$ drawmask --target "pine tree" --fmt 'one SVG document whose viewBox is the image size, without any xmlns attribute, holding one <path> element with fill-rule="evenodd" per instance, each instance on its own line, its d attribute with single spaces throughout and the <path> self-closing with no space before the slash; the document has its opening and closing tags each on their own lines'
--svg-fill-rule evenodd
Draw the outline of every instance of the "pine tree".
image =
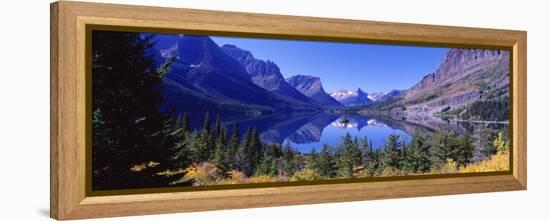
<svg viewBox="0 0 550 221">
<path fill-rule="evenodd" d="M 452 143 L 450 139 L 451 139 L 447 133 L 440 132 L 436 132 L 436 133 L 431 145 L 430 152 L 431 160 L 433 164 L 439 166 L 443 165 L 448 162 L 447 161 L 448 159 L 452 159 L 453 157 L 453 152 L 451 144 Z"/>
<path fill-rule="evenodd" d="M 419 135 L 415 135 L 409 146 L 407 155 L 406 159 L 409 163 L 403 169 L 408 171 L 417 172 L 426 172 L 430 170 L 431 166 L 430 154 L 430 150 L 431 146 L 427 143 L 425 138 Z"/>
<path fill-rule="evenodd" d="M 237 121 L 234 121 L 233 124 L 231 134 L 231 138 L 229 139 L 225 153 L 224 159 L 226 164 L 228 165 L 230 169 L 239 169 L 236 162 L 236 154 L 239 148 L 240 144 L 240 134 L 239 127 Z"/>
<path fill-rule="evenodd" d="M 182 125 L 181 126 L 184 132 L 187 133 L 191 132 L 190 124 L 189 119 L 189 115 L 186 111 L 183 116 L 182 123 Z"/>
<path fill-rule="evenodd" d="M 320 151 L 316 168 L 318 172 L 321 176 L 329 178 L 337 176 L 336 175 L 336 171 L 337 169 L 336 164 L 336 160 L 334 156 L 332 148 L 328 145 L 323 145 L 323 147 Z"/>
<path fill-rule="evenodd" d="M 484 158 L 488 158 L 497 153 L 497 149 L 494 147 L 493 142 L 497 137 L 495 133 L 488 128 L 483 128 L 481 131 L 480 137 L 481 149 L 481 153 Z"/>
<path fill-rule="evenodd" d="M 367 176 L 374 176 L 376 173 L 378 169 L 379 159 L 377 153 L 378 152 L 374 150 L 372 145 L 372 141 L 369 141 L 366 137 L 362 140 L 361 145 L 362 153 L 361 164 L 363 165 L 366 177 Z"/>
<path fill-rule="evenodd" d="M 281 159 L 282 163 L 282 167 L 284 174 L 288 176 L 292 176 L 296 170 L 296 166 L 297 166 L 295 161 L 296 155 L 296 153 L 290 143 L 290 142 L 287 141 L 283 147 L 282 150 Z"/>
<path fill-rule="evenodd" d="M 355 137 L 352 141 L 350 133 L 346 133 L 346 134 L 342 139 L 341 147 L 342 153 L 339 159 L 339 169 L 340 175 L 344 177 L 348 177 L 348 178 L 353 176 L 353 169 L 355 165 L 359 165 L 361 162 L 361 151 L 359 150 L 357 138 Z"/>
<path fill-rule="evenodd" d="M 193 138 L 192 139 L 190 150 L 191 159 L 195 162 L 198 163 L 206 161 L 210 158 L 210 152 L 209 144 L 208 140 L 204 138 L 204 135 L 198 132 L 194 132 L 189 136 Z"/>
<path fill-rule="evenodd" d="M 386 143 L 384 147 L 384 151 L 382 153 L 381 160 L 382 168 L 386 168 L 388 167 L 395 168 L 399 168 L 399 162 L 401 158 L 401 152 L 399 148 L 401 147 L 402 143 L 403 142 L 399 141 L 400 136 L 398 135 L 393 134 L 388 137 L 388 138 Z"/>
<path fill-rule="evenodd" d="M 372 161 L 373 155 L 373 150 L 371 146 L 370 146 L 367 138 L 365 137 L 361 142 L 360 146 L 361 152 L 361 163 L 362 165 L 366 165 L 368 162 Z"/>
<path fill-rule="evenodd" d="M 212 156 L 210 161 L 219 169 L 223 172 L 221 173 L 224 174 L 229 171 L 229 166 L 230 165 L 226 164 L 225 155 L 223 143 L 217 142 L 216 141 L 214 152 Z"/>
<path fill-rule="evenodd" d="M 250 176 L 253 172 L 253 171 L 251 148 L 253 140 L 252 135 L 252 130 L 251 128 L 247 128 L 247 130 L 245 134 L 245 138 L 240 144 L 236 154 L 236 158 L 237 168 L 242 172 L 248 176 Z"/>
<path fill-rule="evenodd" d="M 318 154 L 314 148 L 312 148 L 310 152 L 308 154 L 306 158 L 306 162 L 305 163 L 307 168 L 314 168 L 314 170 L 317 166 L 318 156 L 319 158 Z"/>
<path fill-rule="evenodd" d="M 213 154 L 210 161 L 216 165 L 222 172 L 222 174 L 224 174 L 230 170 L 230 163 L 228 159 L 226 159 L 227 143 L 227 135 L 226 128 L 222 127 L 215 141 L 214 146 L 215 146 Z M 232 160 L 234 159 L 229 159 Z"/>
<path fill-rule="evenodd" d="M 203 136 L 203 137 L 207 138 L 208 137 L 211 135 L 210 115 L 210 112 L 208 111 L 206 111 L 204 119 L 203 128 L 203 132 L 202 130 Z"/>
<path fill-rule="evenodd" d="M 281 149 L 280 145 L 276 144 L 268 144 L 264 150 L 262 152 L 263 157 L 262 155 L 260 162 L 257 166 L 255 171 L 255 175 L 257 176 L 262 175 L 274 176 L 278 174 L 278 170 L 277 159 L 280 157 L 281 153 Z"/>
<path fill-rule="evenodd" d="M 223 127 L 221 122 L 220 115 L 218 114 L 216 115 L 215 130 L 215 136 L 218 137 L 219 137 L 222 131 L 222 127 Z"/>
<path fill-rule="evenodd" d="M 185 118 L 180 116 L 173 127 L 174 132 L 173 134 L 174 142 L 174 146 L 170 150 L 170 160 L 169 164 L 179 168 L 186 167 L 191 161 L 190 146 L 190 140 L 192 140 L 188 138 L 189 133 L 183 129 L 184 127 L 182 126 Z"/>
<path fill-rule="evenodd" d="M 125 32 L 94 31 L 91 38 L 92 42 L 91 56 L 92 60 L 92 108 L 94 115 L 92 121 L 92 127 L 96 136 L 92 140 L 92 186 L 94 190 L 131 187 L 141 187 L 159 185 L 151 182 L 143 182 L 142 178 L 150 176 L 153 170 L 137 173 L 132 173 L 128 170 L 134 165 L 151 161 L 163 163 L 169 159 L 169 150 L 174 144 L 171 138 L 172 128 L 166 128 L 165 125 L 170 125 L 168 116 L 158 112 L 159 108 L 163 101 L 163 97 L 159 90 L 163 76 L 169 71 L 168 67 L 159 69 L 153 58 L 148 52 L 154 44 L 151 40 L 153 36 L 146 36 L 139 33 Z"/>
<path fill-rule="evenodd" d="M 399 164 L 399 168 L 403 171 L 411 171 L 413 166 L 412 167 L 412 162 L 410 159 L 410 153 L 412 150 L 410 147 L 410 145 L 406 145 L 404 142 L 400 150 L 401 156 L 400 154 Z"/>
<path fill-rule="evenodd" d="M 253 128 L 251 134 L 251 138 L 250 143 L 248 147 L 248 153 L 252 169 L 253 171 L 256 167 L 258 163 L 259 164 L 261 160 L 262 156 L 262 152 L 263 146 L 258 132 L 256 128 Z"/>
<path fill-rule="evenodd" d="M 472 139 L 468 133 L 465 134 L 457 140 L 456 160 L 455 158 L 455 160 L 459 166 L 464 166 L 472 162 L 472 160 L 474 152 L 474 148 Z"/>
</svg>

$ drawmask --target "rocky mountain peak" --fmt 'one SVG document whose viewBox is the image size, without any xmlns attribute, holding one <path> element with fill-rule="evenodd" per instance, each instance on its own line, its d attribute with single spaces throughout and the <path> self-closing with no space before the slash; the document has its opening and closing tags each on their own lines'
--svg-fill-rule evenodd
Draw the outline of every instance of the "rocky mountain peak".
<svg viewBox="0 0 550 221">
<path fill-rule="evenodd" d="M 206 69 L 210 68 L 222 70 L 231 77 L 250 82 L 251 80 L 246 71 L 239 63 L 230 57 L 220 49 L 220 48 L 209 36 L 183 35 L 179 35 L 177 41 L 177 58 L 176 60 L 179 65 L 185 65 L 192 69 L 197 68 Z"/>
<path fill-rule="evenodd" d="M 270 60 L 265 61 L 258 59 L 256 59 L 250 51 L 239 48 L 233 45 L 225 45 L 220 48 L 228 55 L 239 62 L 243 66 L 250 77 L 253 83 L 269 91 L 296 101 L 313 105 L 318 105 L 312 100 L 287 83 L 284 78 L 277 64 Z"/>
<path fill-rule="evenodd" d="M 342 104 L 346 106 L 354 106 L 367 105 L 373 103 L 373 100 L 371 100 L 368 93 L 363 91 L 360 87 L 358 89 L 354 91 L 350 90 L 341 90 L 331 93 L 330 96 L 332 97 Z"/>
<path fill-rule="evenodd" d="M 508 62 L 509 55 L 509 51 L 477 49 L 462 49 L 454 48 L 449 50 L 442 63 L 436 71 L 425 76 L 423 78 L 420 82 L 409 89 L 411 94 L 428 89 L 436 85 L 451 79 L 455 80 L 464 76 L 470 73 L 469 70 L 474 69 L 482 69 L 487 66 L 497 63 Z"/>
<path fill-rule="evenodd" d="M 385 95 L 385 93 L 381 92 L 372 92 L 374 93 L 369 93 L 368 96 L 368 98 L 374 102 L 378 101 L 379 99 Z"/>
<path fill-rule="evenodd" d="M 321 82 L 320 78 L 318 77 L 307 75 L 296 75 L 286 79 L 287 82 L 292 86 L 306 95 L 309 96 L 319 92 L 326 93 L 323 88 Z"/>
<path fill-rule="evenodd" d="M 361 88 L 358 88 L 357 91 L 358 96 L 368 96 L 368 93 L 364 92 Z"/>
<path fill-rule="evenodd" d="M 303 94 L 307 96 L 316 101 L 324 106 L 343 106 L 339 102 L 326 93 L 322 86 L 321 79 L 318 77 L 307 75 L 296 75 L 291 77 L 286 79 L 286 80 L 291 86 L 295 88 Z"/>
</svg>

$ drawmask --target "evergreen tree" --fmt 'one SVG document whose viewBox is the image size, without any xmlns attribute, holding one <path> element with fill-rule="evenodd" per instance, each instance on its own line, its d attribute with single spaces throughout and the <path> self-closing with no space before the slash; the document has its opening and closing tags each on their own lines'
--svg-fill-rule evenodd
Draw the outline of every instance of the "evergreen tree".
<svg viewBox="0 0 550 221">
<path fill-rule="evenodd" d="M 144 36 L 139 33 L 127 32 L 94 31 L 91 38 L 93 46 L 91 51 L 92 65 L 92 108 L 93 112 L 92 125 L 94 137 L 92 141 L 92 186 L 94 190 L 131 187 L 143 187 L 160 185 L 146 178 L 156 171 L 149 170 L 138 173 L 132 173 L 129 169 L 135 165 L 151 161 L 163 163 L 169 159 L 169 150 L 174 144 L 171 138 L 172 128 L 165 127 L 169 121 L 168 116 L 158 112 L 159 108 L 163 101 L 163 97 L 159 91 L 160 84 L 164 75 L 169 70 L 165 64 L 160 70 L 152 57 L 148 52 L 154 44 L 151 40 L 152 36 Z"/>
<path fill-rule="evenodd" d="M 204 138 L 204 135 L 198 132 L 192 132 L 191 135 L 193 141 L 191 144 L 190 152 L 191 158 L 194 162 L 198 163 L 206 161 L 210 158 L 210 151 L 209 144 L 208 140 Z"/>
<path fill-rule="evenodd" d="M 250 142 L 248 148 L 248 153 L 252 169 L 253 171 L 256 167 L 258 163 L 259 164 L 261 160 L 262 156 L 262 152 L 263 146 L 260 139 L 259 134 L 256 128 L 253 128 L 251 134 Z"/>
<path fill-rule="evenodd" d="M 214 146 L 215 146 L 213 155 L 211 160 L 210 161 L 216 165 L 222 172 L 224 174 L 230 170 L 230 163 L 228 159 L 226 159 L 227 140 L 226 129 L 222 127 L 216 139 Z"/>
<path fill-rule="evenodd" d="M 482 155 L 484 158 L 488 158 L 497 153 L 497 149 L 494 147 L 493 142 L 496 138 L 497 137 L 495 133 L 491 130 L 488 128 L 483 128 L 479 137 L 481 145 L 481 149 L 480 151 Z"/>
<path fill-rule="evenodd" d="M 348 177 L 348 178 L 353 176 L 353 169 L 355 165 L 359 165 L 361 162 L 361 151 L 359 150 L 357 138 L 355 137 L 352 141 L 350 133 L 346 133 L 346 135 L 342 138 L 342 142 L 340 147 L 342 151 L 341 150 L 341 155 L 339 158 L 339 163 L 338 163 L 340 175 L 344 177 Z"/>
<path fill-rule="evenodd" d="M 222 143 L 216 142 L 214 152 L 212 156 L 210 161 L 219 169 L 223 172 L 221 173 L 224 174 L 229 171 L 229 166 L 230 165 L 226 164 L 225 155 L 224 148 Z"/>
<path fill-rule="evenodd" d="M 215 136 L 218 137 L 219 137 L 222 131 L 222 127 L 223 127 L 221 122 L 220 115 L 218 114 L 216 115 L 215 130 Z"/>
<path fill-rule="evenodd" d="M 399 148 L 400 148 L 402 144 L 399 140 L 400 136 L 398 135 L 393 134 L 388 137 L 388 138 L 381 156 L 381 160 L 382 168 L 386 168 L 388 167 L 395 168 L 399 168 L 399 162 L 401 158 L 401 152 Z"/>
<path fill-rule="evenodd" d="M 364 168 L 364 170 L 367 176 L 372 176 L 377 172 L 378 168 L 378 163 L 379 158 L 377 156 L 377 152 L 373 149 L 372 142 L 373 141 L 369 141 L 366 137 L 362 140 L 361 145 L 361 156 L 362 154 L 361 163 Z"/>
<path fill-rule="evenodd" d="M 189 115 L 186 111 L 183 116 L 182 123 L 182 125 L 181 126 L 184 132 L 187 133 L 191 132 L 190 124 Z"/>
<path fill-rule="evenodd" d="M 250 176 L 253 171 L 252 170 L 252 166 L 250 156 L 250 148 L 249 150 L 252 140 L 252 132 L 251 128 L 247 128 L 244 138 L 244 139 L 240 144 L 237 150 L 235 157 L 235 163 L 237 164 L 237 168 L 246 175 Z"/>
<path fill-rule="evenodd" d="M 215 146 L 214 144 L 215 138 L 212 133 L 210 119 L 210 112 L 206 110 L 203 126 L 203 130 L 202 130 L 200 139 L 202 139 L 199 144 L 205 144 L 206 146 L 203 153 L 200 153 L 201 157 L 200 159 L 203 161 L 210 159 L 214 152 Z"/>
<path fill-rule="evenodd" d="M 293 175 L 297 168 L 296 169 L 297 166 L 295 161 L 296 155 L 296 153 L 290 143 L 291 142 L 286 142 L 282 149 L 281 157 L 282 169 L 285 175 L 289 176 Z"/>
<path fill-rule="evenodd" d="M 306 161 L 306 167 L 309 168 L 314 168 L 314 170 L 317 166 L 318 154 L 314 148 L 313 147 L 307 156 Z"/>
<path fill-rule="evenodd" d="M 203 132 L 202 130 L 203 136 L 205 138 L 210 136 L 211 134 L 210 116 L 210 112 L 208 111 L 206 111 L 204 119 L 203 128 Z"/>
<path fill-rule="evenodd" d="M 430 150 L 431 146 L 427 143 L 425 138 L 419 135 L 415 135 L 409 146 L 407 155 L 406 160 L 408 163 L 403 169 L 408 171 L 417 172 L 426 172 L 430 170 L 431 166 L 430 154 Z"/>
<path fill-rule="evenodd" d="M 236 158 L 236 154 L 239 148 L 240 144 L 240 134 L 239 127 L 237 121 L 234 121 L 233 124 L 231 137 L 228 142 L 224 158 L 226 162 L 230 169 L 240 169 L 237 167 Z"/>
<path fill-rule="evenodd" d="M 191 147 L 190 141 L 193 140 L 188 138 L 188 132 L 185 131 L 182 126 L 184 118 L 180 117 L 176 123 L 174 127 L 175 132 L 173 134 L 174 142 L 174 146 L 170 150 L 170 160 L 169 164 L 180 168 L 185 167 L 191 162 L 190 145 Z"/>
<path fill-rule="evenodd" d="M 372 161 L 374 152 L 368 141 L 369 140 L 365 137 L 361 142 L 360 146 L 361 152 L 361 163 L 362 165 L 366 165 L 368 162 Z"/>
<path fill-rule="evenodd" d="M 273 176 L 278 175 L 278 165 L 277 160 L 281 155 L 281 149 L 280 145 L 276 144 L 268 144 L 263 152 L 263 156 L 261 158 L 260 162 L 257 166 L 255 173 L 256 176 L 263 175 Z"/>
<path fill-rule="evenodd" d="M 334 154 L 332 149 L 333 148 L 328 145 L 323 145 L 323 147 L 320 152 L 319 155 L 316 168 L 318 172 L 321 176 L 329 178 L 337 176 L 336 175 L 336 169 L 337 171 L 336 163 L 336 159 L 334 158 Z"/>
<path fill-rule="evenodd" d="M 464 166 L 472 162 L 472 160 L 474 152 L 474 148 L 472 139 L 468 133 L 467 133 L 461 137 L 457 140 L 458 144 L 457 143 L 456 158 L 455 160 L 459 166 Z"/>
<path fill-rule="evenodd" d="M 436 132 L 435 136 L 432 143 L 430 150 L 431 160 L 433 164 L 439 166 L 444 165 L 447 161 L 449 159 L 453 159 L 453 152 L 452 141 L 448 134 L 446 133 L 440 132 Z"/>
<path fill-rule="evenodd" d="M 400 154 L 399 164 L 399 168 L 403 171 L 411 171 L 412 167 L 412 161 L 410 161 L 410 152 L 413 150 L 409 147 L 411 146 L 404 143 L 403 143 L 401 148 L 400 150 L 401 156 Z"/>
</svg>

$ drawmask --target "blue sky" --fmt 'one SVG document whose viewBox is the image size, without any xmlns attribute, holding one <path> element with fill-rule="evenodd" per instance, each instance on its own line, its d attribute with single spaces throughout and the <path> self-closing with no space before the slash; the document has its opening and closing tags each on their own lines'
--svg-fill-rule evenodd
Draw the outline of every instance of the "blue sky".
<svg viewBox="0 0 550 221">
<path fill-rule="evenodd" d="M 281 40 L 228 37 L 211 37 L 220 46 L 227 44 L 232 44 L 243 49 L 250 50 L 257 59 L 270 60 L 277 64 L 285 78 L 298 74 L 312 75 L 320 77 L 324 88 L 328 93 L 341 89 L 355 90 L 359 87 L 368 92 L 387 92 L 393 89 L 406 89 L 419 81 L 424 76 L 435 71 L 441 63 L 449 48 L 366 44 L 289 40 Z"/>
</svg>

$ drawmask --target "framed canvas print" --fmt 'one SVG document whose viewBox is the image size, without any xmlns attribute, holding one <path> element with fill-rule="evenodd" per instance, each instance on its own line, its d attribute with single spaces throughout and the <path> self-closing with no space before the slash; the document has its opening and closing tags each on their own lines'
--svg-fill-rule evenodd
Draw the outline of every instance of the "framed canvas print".
<svg viewBox="0 0 550 221">
<path fill-rule="evenodd" d="M 515 190 L 526 190 L 526 31 L 517 31 L 288 16 L 73 2 L 56 2 L 51 5 L 51 216 L 58 219 L 70 219 L 300 204 Z"/>
</svg>

